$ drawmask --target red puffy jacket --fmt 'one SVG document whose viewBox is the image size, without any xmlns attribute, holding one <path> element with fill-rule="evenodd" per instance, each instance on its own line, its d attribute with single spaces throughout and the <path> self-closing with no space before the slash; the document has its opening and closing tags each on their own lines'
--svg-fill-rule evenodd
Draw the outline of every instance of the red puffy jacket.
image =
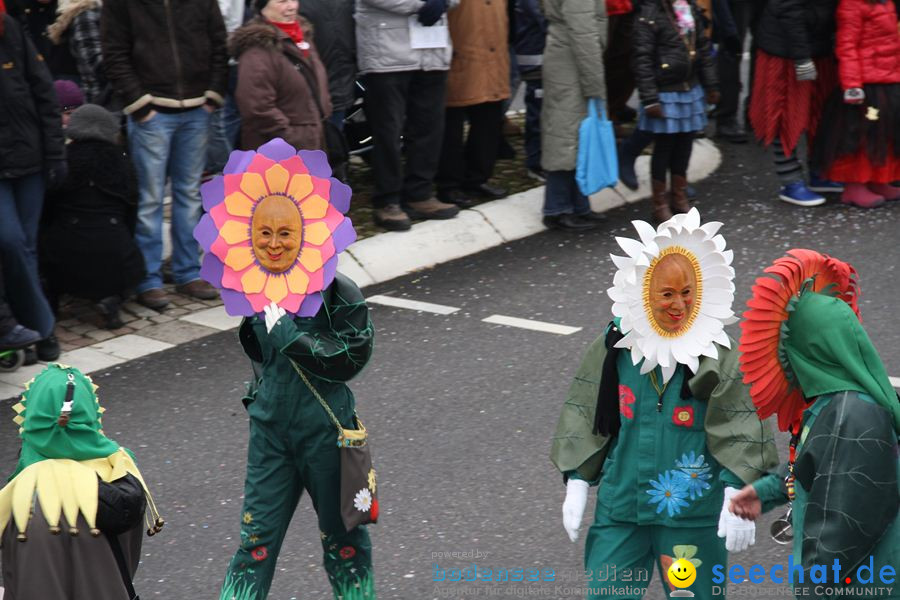
<svg viewBox="0 0 900 600">
<path fill-rule="evenodd" d="M 886 83 L 900 83 L 900 31 L 898 31 L 898 18 L 893 1 L 879 2 L 871 2 L 867 0 L 841 0 L 836 14 L 837 24 L 836 55 L 838 59 L 840 80 L 843 89 L 858 88 L 865 84 Z"/>
</svg>

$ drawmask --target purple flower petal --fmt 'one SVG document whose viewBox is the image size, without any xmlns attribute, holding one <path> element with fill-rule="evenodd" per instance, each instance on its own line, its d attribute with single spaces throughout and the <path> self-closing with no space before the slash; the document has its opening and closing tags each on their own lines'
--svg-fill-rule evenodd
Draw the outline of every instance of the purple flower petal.
<svg viewBox="0 0 900 600">
<path fill-rule="evenodd" d="M 311 317 L 315 316 L 323 304 L 323 300 L 321 292 L 317 292 L 307 296 L 302 303 L 296 316 L 305 317 Z"/>
<path fill-rule="evenodd" d="M 310 175 L 325 179 L 330 178 L 332 174 L 332 170 L 328 162 L 326 153 L 320 150 L 300 150 L 298 154 L 308 169 Z"/>
<path fill-rule="evenodd" d="M 222 279 L 224 271 L 224 264 L 214 254 L 208 253 L 203 256 L 200 272 L 200 277 L 212 285 L 217 288 L 222 288 Z"/>
<path fill-rule="evenodd" d="M 216 176 L 206 183 L 202 184 L 200 188 L 203 208 L 207 211 L 211 210 L 214 206 L 224 201 L 224 176 Z"/>
<path fill-rule="evenodd" d="M 281 138 L 275 138 L 257 148 L 257 152 L 276 162 L 288 159 L 296 155 L 297 153 L 296 149 Z"/>
<path fill-rule="evenodd" d="M 357 239 L 357 235 L 353 226 L 350 218 L 345 218 L 332 235 L 333 243 L 337 254 L 344 250 Z"/>
<path fill-rule="evenodd" d="M 352 190 L 350 186 L 332 177 L 331 182 L 330 196 L 329 200 L 332 205 L 344 215 L 349 211 L 352 194 Z"/>
<path fill-rule="evenodd" d="M 203 215 L 193 231 L 193 235 L 202 248 L 206 252 L 210 252 L 211 246 L 218 237 L 218 230 L 211 216 L 208 213 Z"/>
<path fill-rule="evenodd" d="M 254 151 L 247 151 L 235 150 L 230 153 L 229 159 L 223 171 L 224 174 L 234 174 L 244 172 L 257 153 Z"/>
<path fill-rule="evenodd" d="M 226 313 L 232 316 L 252 316 L 256 314 L 251 305 L 243 293 L 228 289 L 221 289 L 220 293 L 225 307 Z"/>
<path fill-rule="evenodd" d="M 330 286 L 334 279 L 338 264 L 338 256 L 336 254 L 324 264 L 322 269 L 323 273 L 323 289 L 327 289 Z"/>
</svg>

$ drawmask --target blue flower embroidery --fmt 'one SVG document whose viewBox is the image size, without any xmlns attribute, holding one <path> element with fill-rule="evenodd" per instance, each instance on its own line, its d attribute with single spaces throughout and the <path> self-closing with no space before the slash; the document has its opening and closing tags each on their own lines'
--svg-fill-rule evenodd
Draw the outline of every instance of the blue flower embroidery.
<svg viewBox="0 0 900 600">
<path fill-rule="evenodd" d="M 682 507 L 688 507 L 688 502 L 684 501 L 688 493 L 682 478 L 675 475 L 673 471 L 667 471 L 658 475 L 658 480 L 651 480 L 650 484 L 655 489 L 647 490 L 647 492 L 651 497 L 648 503 L 653 504 L 658 503 L 656 513 L 659 514 L 665 509 L 668 511 L 668 515 L 671 517 L 680 512 Z"/>
<path fill-rule="evenodd" d="M 676 460 L 677 470 L 673 472 L 676 477 L 681 479 L 689 494 L 691 500 L 702 497 L 705 490 L 711 489 L 711 485 L 707 482 L 711 478 L 710 467 L 704 460 L 704 455 L 696 456 L 692 450 L 689 454 L 683 454 L 680 460 Z"/>
</svg>

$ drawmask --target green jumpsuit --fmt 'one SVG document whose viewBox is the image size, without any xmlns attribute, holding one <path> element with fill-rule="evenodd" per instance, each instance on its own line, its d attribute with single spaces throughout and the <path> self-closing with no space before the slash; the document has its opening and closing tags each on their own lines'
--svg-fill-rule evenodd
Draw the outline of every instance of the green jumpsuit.
<svg viewBox="0 0 900 600">
<path fill-rule="evenodd" d="M 711 567 L 716 564 L 726 564 L 727 556 L 723 540 L 717 537 L 717 523 L 723 500 L 723 485 L 738 487 L 757 478 L 778 462 L 773 437 L 767 425 L 760 422 L 738 372 L 737 353 L 719 346 L 719 360 L 703 359 L 698 373 L 690 379 L 691 398 L 680 397 L 686 369 L 682 364 L 660 394 L 649 375 L 641 375 L 626 351 L 617 355 L 621 428 L 614 439 L 592 433 L 602 366 L 607 352 L 604 334 L 590 348 L 572 384 L 554 437 L 551 458 L 565 477 L 575 477 L 599 484 L 594 521 L 586 539 L 585 570 L 592 598 L 640 598 L 656 563 L 668 593 L 666 572 L 673 561 L 685 557 L 697 566 L 697 581 L 688 589 L 703 600 L 712 599 Z M 657 367 L 656 382 L 663 381 Z"/>
<path fill-rule="evenodd" d="M 336 427 L 294 368 L 302 368 L 344 428 L 354 429 L 354 397 L 346 383 L 363 369 L 372 353 L 374 332 L 362 293 L 350 279 L 339 274 L 325 292 L 323 306 L 314 318 L 281 317 L 269 334 L 262 319 L 255 317 L 243 320 L 238 334 L 258 376 L 245 399 L 250 420 L 245 496 L 241 518 L 241 544 L 230 564 L 221 594 L 221 600 L 253 600 L 266 598 L 284 536 L 303 490 L 310 495 L 318 520 L 326 570 L 336 600 L 375 599 L 370 540 L 364 525 L 346 532 L 340 513 L 340 462 Z"/>
</svg>

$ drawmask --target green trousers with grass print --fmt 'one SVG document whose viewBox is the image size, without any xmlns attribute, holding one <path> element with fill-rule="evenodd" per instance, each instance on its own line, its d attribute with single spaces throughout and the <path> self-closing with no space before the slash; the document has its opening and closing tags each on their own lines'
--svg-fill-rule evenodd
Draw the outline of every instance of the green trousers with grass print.
<svg viewBox="0 0 900 600">
<path fill-rule="evenodd" d="M 355 398 L 346 383 L 363 369 L 371 354 L 373 333 L 365 303 L 356 285 L 339 274 L 324 295 L 324 306 L 314 318 L 282 317 L 269 333 L 259 317 L 246 318 L 238 331 L 245 352 L 253 363 L 256 377 L 245 400 L 249 417 L 248 455 L 240 533 L 240 545 L 229 566 L 220 600 L 261 600 L 267 597 L 284 537 L 303 491 L 308 492 L 317 515 L 325 568 L 336 600 L 375 600 L 371 541 L 364 525 L 346 532 L 340 513 L 340 451 L 336 443 L 338 434 L 335 424 L 295 368 L 301 368 L 343 428 L 354 429 Z"/>
</svg>

